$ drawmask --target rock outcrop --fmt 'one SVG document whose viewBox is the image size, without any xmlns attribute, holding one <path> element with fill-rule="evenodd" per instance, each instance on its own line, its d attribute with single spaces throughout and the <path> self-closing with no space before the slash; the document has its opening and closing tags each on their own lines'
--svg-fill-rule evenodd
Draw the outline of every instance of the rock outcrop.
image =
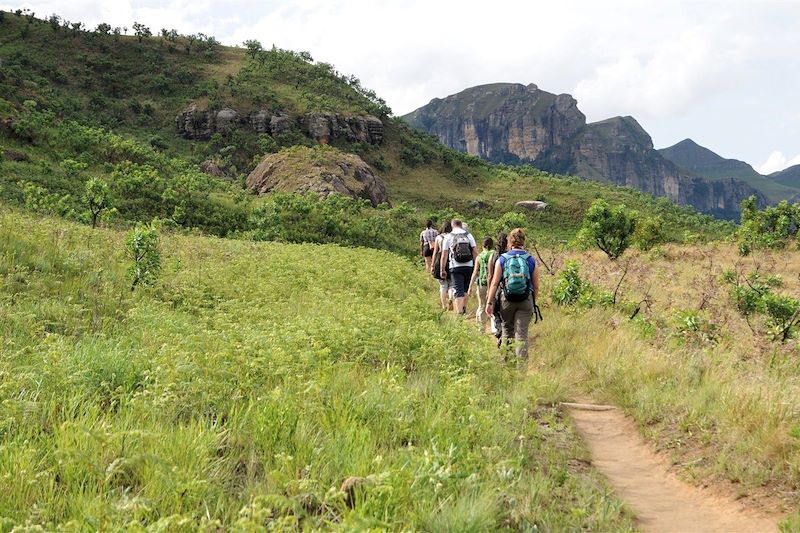
<svg viewBox="0 0 800 533">
<path fill-rule="evenodd" d="M 246 179 L 246 184 L 249 189 L 259 194 L 271 191 L 279 191 L 297 193 L 313 192 L 323 196 L 336 193 L 354 198 L 368 199 L 374 207 L 389 200 L 385 184 L 381 178 L 375 174 L 372 168 L 357 155 L 344 153 L 329 147 L 312 148 L 296 146 L 277 153 L 267 155 Z"/>
<path fill-rule="evenodd" d="M 343 139 L 349 142 L 363 142 L 375 145 L 381 144 L 384 136 L 384 125 L 380 119 L 371 115 L 347 115 L 331 113 L 308 113 L 297 120 L 282 112 L 272 112 L 261 109 L 244 115 L 233 109 L 209 110 L 200 109 L 194 103 L 190 107 L 176 117 L 176 127 L 179 134 L 188 139 L 199 140 L 208 140 L 214 133 L 224 133 L 238 127 L 245 128 L 261 134 L 278 135 L 296 128 L 321 144 L 326 144 L 335 139 Z"/>
<path fill-rule="evenodd" d="M 495 162 L 508 163 L 529 163 L 544 170 L 633 187 L 656 196 L 664 196 L 679 204 L 693 206 L 698 210 L 728 218 L 737 217 L 741 200 L 755 194 L 763 205 L 767 203 L 764 195 L 740 180 L 728 179 L 711 182 L 681 169 L 654 149 L 650 135 L 631 117 L 617 117 L 599 122 L 587 124 L 574 99 L 568 94 L 555 95 L 541 90 L 535 85 L 507 84 L 492 84 L 471 88 L 443 99 L 434 99 L 427 105 L 402 118 L 412 126 L 435 135 L 446 145 Z"/>
<path fill-rule="evenodd" d="M 548 206 L 548 204 L 542 201 L 530 200 L 526 201 L 520 201 L 515 204 L 515 208 L 516 207 L 532 211 L 538 211 L 545 210 Z"/>
<path fill-rule="evenodd" d="M 577 102 L 568 94 L 556 95 L 543 91 L 533 84 L 527 85 L 501 83 L 474 87 L 444 99 L 434 99 L 427 105 L 403 117 L 411 126 L 435 135 L 446 145 L 495 162 L 510 163 L 535 161 L 541 154 L 565 143 L 585 124 L 585 117 L 577 107 Z"/>
</svg>

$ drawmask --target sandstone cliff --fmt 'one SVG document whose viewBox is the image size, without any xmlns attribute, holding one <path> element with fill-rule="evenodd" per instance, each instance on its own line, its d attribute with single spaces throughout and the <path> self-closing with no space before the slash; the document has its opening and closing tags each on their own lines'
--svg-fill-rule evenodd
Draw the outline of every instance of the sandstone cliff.
<svg viewBox="0 0 800 533">
<path fill-rule="evenodd" d="M 679 204 L 693 206 L 701 211 L 728 218 L 736 217 L 741 200 L 755 194 L 763 205 L 766 201 L 765 196 L 742 181 L 730 179 L 708 182 L 693 174 L 685 172 L 654 149 L 650 136 L 633 117 L 619 117 L 588 124 L 573 98 L 568 94 L 557 95 L 540 90 L 536 85 L 492 84 L 469 89 L 443 99 L 434 99 L 427 105 L 402 118 L 412 126 L 435 135 L 446 145 L 496 162 L 511 163 L 529 163 L 544 170 L 629 186 L 656 196 L 664 196 Z"/>
</svg>

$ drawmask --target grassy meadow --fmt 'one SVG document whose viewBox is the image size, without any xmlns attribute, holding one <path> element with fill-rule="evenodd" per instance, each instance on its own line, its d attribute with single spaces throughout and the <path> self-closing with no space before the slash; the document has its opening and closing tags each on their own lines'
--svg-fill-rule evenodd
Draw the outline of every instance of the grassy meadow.
<svg viewBox="0 0 800 533">
<path fill-rule="evenodd" d="M 131 292 L 123 232 L 88 227 L 2 207 L 0 211 L 0 327 L 3 342 L 0 364 L 0 529 L 204 531 L 217 530 L 375 529 L 457 531 L 514 530 L 631 530 L 631 517 L 587 465 L 587 454 L 558 410 L 546 406 L 562 396 L 561 384 L 542 374 L 525 375 L 499 361 L 490 339 L 435 309 L 430 284 L 410 261 L 387 252 L 334 246 L 246 242 L 163 233 L 161 239 L 162 270 L 158 284 Z M 339 490 L 350 477 L 351 490 Z"/>
<path fill-rule="evenodd" d="M 774 341 L 764 319 L 755 315 L 748 320 L 736 310 L 724 272 L 731 269 L 743 275 L 754 271 L 782 280 L 777 292 L 796 297 L 800 292 L 800 251 L 761 250 L 743 259 L 732 244 L 713 244 L 702 246 L 664 246 L 645 253 L 633 250 L 614 263 L 599 251 L 571 252 L 560 256 L 578 261 L 582 278 L 611 294 L 627 266 L 628 272 L 619 288 L 616 306 L 558 307 L 550 299 L 556 276 L 542 275 L 544 322 L 531 327 L 533 345 L 530 372 L 559 382 L 566 395 L 619 405 L 636 420 L 644 436 L 659 450 L 668 454 L 678 474 L 693 483 L 724 482 L 734 494 L 788 515 L 784 530 L 794 531 L 800 528 L 800 391 L 800 344 L 798 340 Z"/>
</svg>

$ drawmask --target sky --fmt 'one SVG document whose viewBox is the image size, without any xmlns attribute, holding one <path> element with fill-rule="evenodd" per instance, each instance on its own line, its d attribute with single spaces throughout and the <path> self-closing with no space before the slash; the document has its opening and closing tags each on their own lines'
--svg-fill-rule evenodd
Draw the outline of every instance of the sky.
<svg viewBox="0 0 800 533">
<path fill-rule="evenodd" d="M 398 116 L 409 112 L 431 101 L 483 83 L 505 82 L 534 83 L 548 92 L 572 94 L 590 122 L 620 115 L 633 115 L 650 134 L 657 149 L 689 138 L 725 157 L 744 160 L 763 173 L 771 173 L 800 162 L 800 0 L 537 0 L 517 1 L 495 0 L 285 0 L 281 1 L 139 0 L 82 0 L 9 3 L 0 0 L 0 9 L 30 8 L 41 18 L 54 13 L 94 28 L 99 22 L 131 27 L 134 21 L 145 23 L 156 33 L 162 28 L 212 35 L 226 45 L 241 45 L 247 39 L 257 39 L 264 45 L 310 52 L 315 60 L 333 63 L 340 72 L 354 75 L 386 101 Z"/>
</svg>

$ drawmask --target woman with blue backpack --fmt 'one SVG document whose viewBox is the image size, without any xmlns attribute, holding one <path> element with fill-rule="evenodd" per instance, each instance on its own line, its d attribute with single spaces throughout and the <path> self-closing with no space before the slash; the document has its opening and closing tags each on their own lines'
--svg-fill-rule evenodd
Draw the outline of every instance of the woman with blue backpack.
<svg viewBox="0 0 800 533">
<path fill-rule="evenodd" d="M 518 359 L 528 359 L 528 331 L 531 320 L 535 315 L 537 321 L 542 317 L 535 302 L 539 291 L 539 276 L 534 258 L 524 250 L 526 236 L 521 228 L 515 228 L 509 235 L 509 250 L 500 256 L 494 266 L 492 277 L 487 294 L 486 313 L 491 316 L 494 312 L 495 297 L 500 290 L 499 304 L 502 321 L 502 338 L 509 344 L 513 338 L 515 342 L 515 352 Z"/>
</svg>

